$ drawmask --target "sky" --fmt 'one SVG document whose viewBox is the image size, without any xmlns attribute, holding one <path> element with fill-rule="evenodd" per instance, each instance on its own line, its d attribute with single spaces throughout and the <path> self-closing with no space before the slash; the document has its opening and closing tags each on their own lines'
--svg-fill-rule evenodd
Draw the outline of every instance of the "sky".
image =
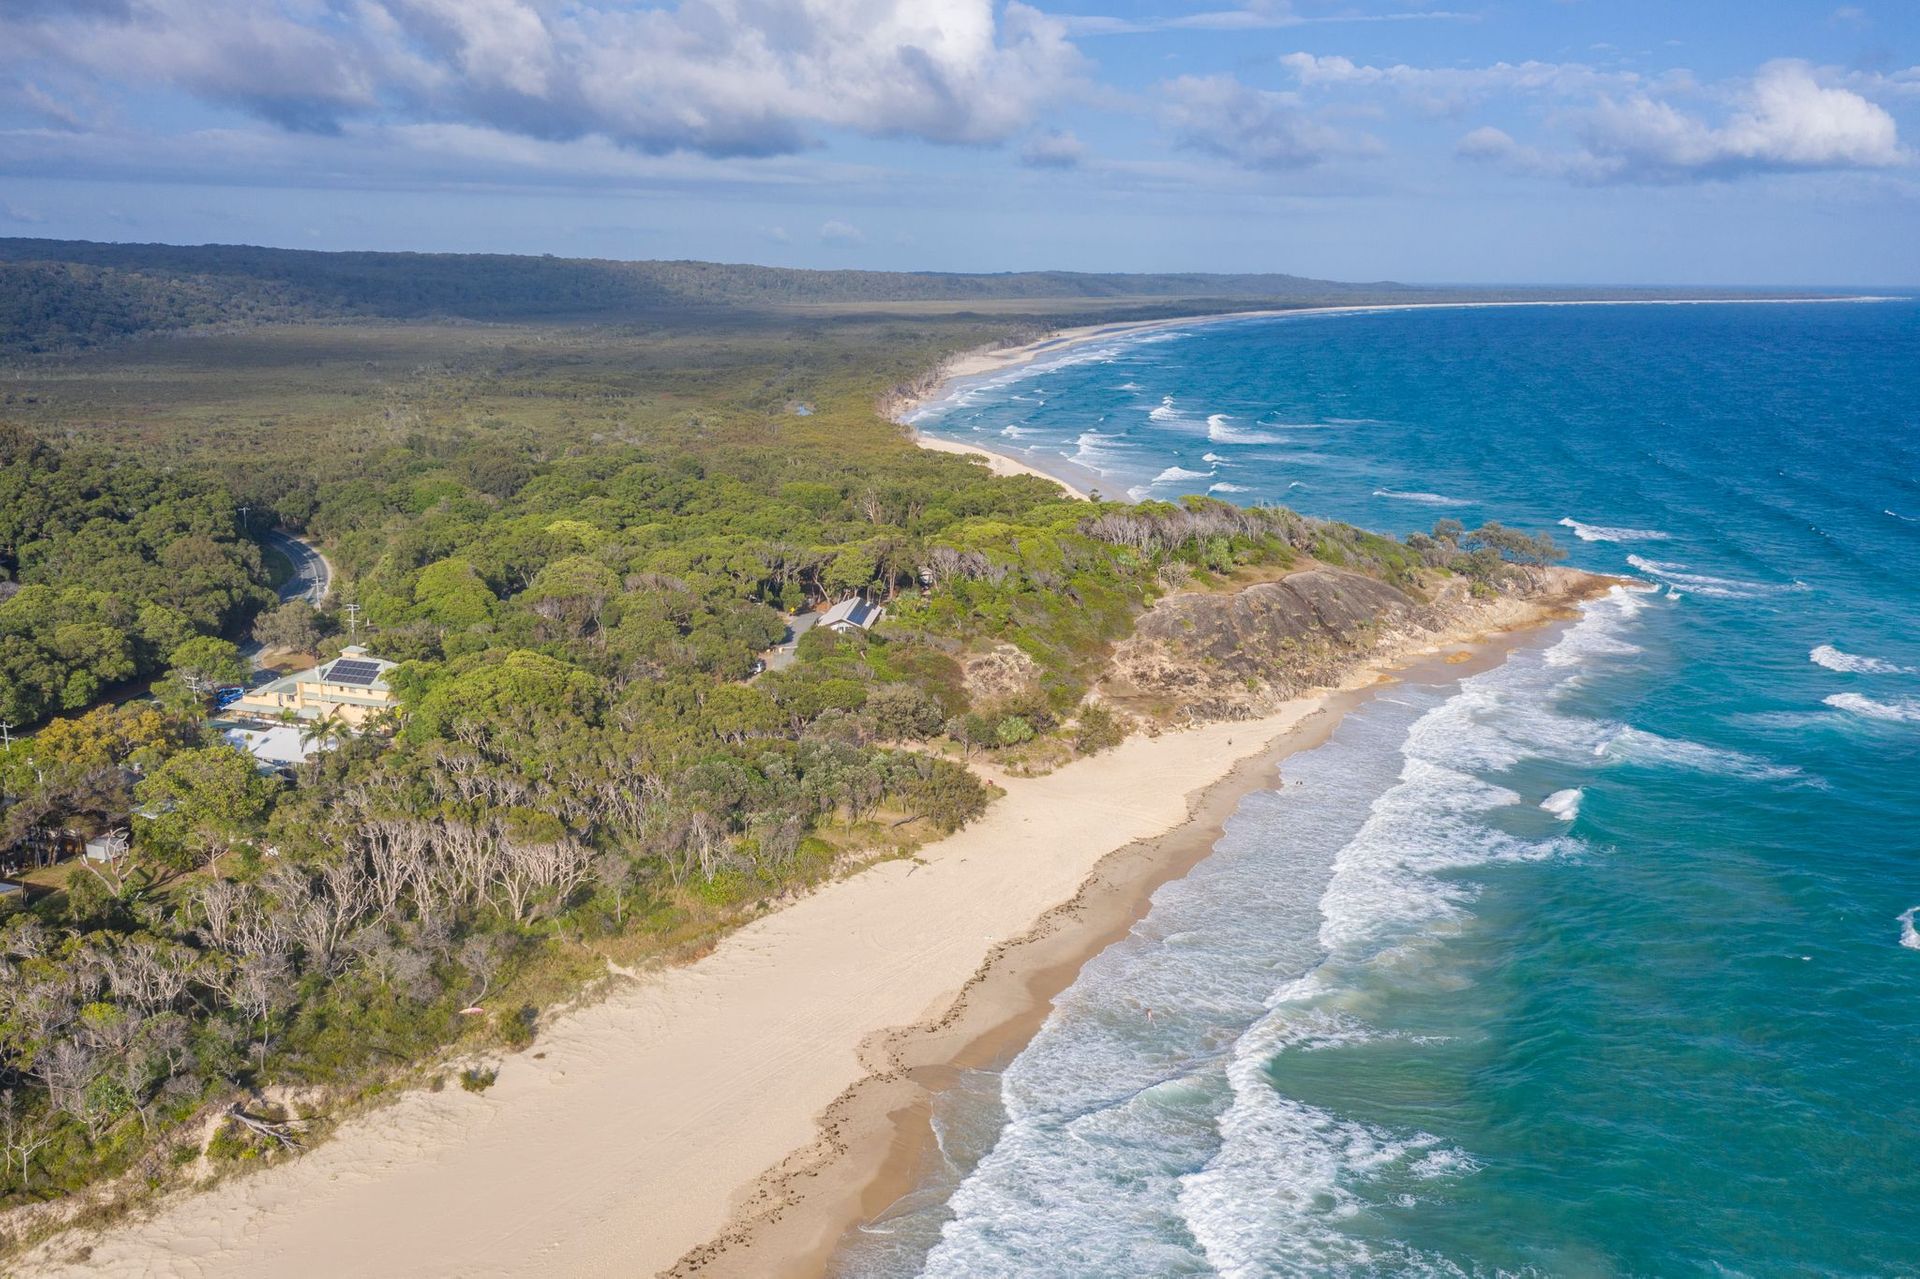
<svg viewBox="0 0 1920 1279">
<path fill-rule="evenodd" d="M 586 0 L 0 0 L 0 235 L 342 249 L 476 251 L 926 270 L 1279 271 L 1348 281 L 1920 286 L 1920 4 L 1701 0 Z"/>
</svg>

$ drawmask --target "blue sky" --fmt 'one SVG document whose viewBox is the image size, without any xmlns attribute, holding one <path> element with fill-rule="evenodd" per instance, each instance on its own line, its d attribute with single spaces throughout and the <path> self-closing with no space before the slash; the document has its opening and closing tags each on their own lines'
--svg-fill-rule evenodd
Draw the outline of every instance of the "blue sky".
<svg viewBox="0 0 1920 1279">
<path fill-rule="evenodd" d="M 0 235 L 724 260 L 912 269 L 1275 270 L 1335 278 L 1428 281 L 1920 285 L 1920 5 L 1618 0 L 1234 0 L 1001 3 L 985 0 L 155 0 L 0 0 Z"/>
</svg>

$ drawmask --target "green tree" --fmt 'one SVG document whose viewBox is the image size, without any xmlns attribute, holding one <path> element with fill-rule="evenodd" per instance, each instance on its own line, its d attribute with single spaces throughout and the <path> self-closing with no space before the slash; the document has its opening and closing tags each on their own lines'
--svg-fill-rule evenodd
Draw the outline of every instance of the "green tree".
<svg viewBox="0 0 1920 1279">
<path fill-rule="evenodd" d="M 257 617 L 253 626 L 253 638 L 264 647 L 307 653 L 313 652 L 324 634 L 323 618 L 309 601 L 302 599 L 295 599 Z"/>
<path fill-rule="evenodd" d="M 225 744 L 177 752 L 136 785 L 135 796 L 145 812 L 137 832 L 139 845 L 159 855 L 156 859 L 178 870 L 195 863 L 210 864 L 259 829 L 269 812 L 278 784 L 260 773 L 252 756 Z"/>
<path fill-rule="evenodd" d="M 169 673 L 190 687 L 203 689 L 246 683 L 251 668 L 233 643 L 213 636 L 196 636 L 178 646 L 169 657 Z"/>
<path fill-rule="evenodd" d="M 491 617 L 498 601 L 469 560 L 452 556 L 428 565 L 420 571 L 413 585 L 413 601 L 417 613 L 443 626 L 463 628 L 487 622 Z"/>
</svg>

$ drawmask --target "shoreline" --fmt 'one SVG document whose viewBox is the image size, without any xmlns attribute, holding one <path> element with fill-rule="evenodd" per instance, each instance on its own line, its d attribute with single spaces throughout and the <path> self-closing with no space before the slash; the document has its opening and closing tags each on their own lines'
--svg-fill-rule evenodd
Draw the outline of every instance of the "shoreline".
<svg viewBox="0 0 1920 1279">
<path fill-rule="evenodd" d="M 1102 476 L 1063 457 L 1038 459 L 980 443 L 925 435 L 911 417 L 948 392 L 954 383 L 1029 365 L 1040 358 L 1098 341 L 1166 329 L 1295 316 L 1320 316 L 1425 310 L 1530 307 L 1849 304 L 1904 300 L 1892 295 L 1841 295 L 1801 297 L 1590 299 L 1377 303 L 1215 312 L 1197 315 L 1081 326 L 1052 331 L 1028 342 L 1002 347 L 979 347 L 951 355 L 918 385 L 886 400 L 884 416 L 907 429 L 914 444 L 930 451 L 972 455 L 981 458 L 996 475 L 1023 474 L 1052 480 L 1077 499 L 1092 500 L 1088 494 L 1099 492 Z M 1131 502 L 1125 491 L 1102 499 Z"/>
<path fill-rule="evenodd" d="M 1272 775 L 1272 764 L 1332 727 L 1351 703 L 1420 657 L 1520 632 L 1567 614 L 1559 597 L 1479 614 L 1366 659 L 1334 690 L 1302 695 L 1262 717 L 1135 736 L 1113 750 L 1036 778 L 997 778 L 1008 793 L 977 823 L 904 859 L 878 863 L 740 927 L 700 961 L 626 982 L 598 1003 L 558 1016 L 529 1052 L 508 1056 L 487 1092 L 413 1090 L 349 1121 L 303 1156 L 168 1199 L 104 1231 L 71 1231 L 27 1250 L 10 1273 L 33 1275 L 248 1277 L 270 1256 L 283 1279 L 387 1275 L 766 1274 L 777 1258 L 822 1265 L 850 1221 L 917 1172 L 915 1141 L 897 1137 L 893 1119 L 948 1061 L 1018 1049 L 1087 956 L 1127 929 L 1153 888 L 1212 850 L 1211 826 Z M 909 1066 L 893 1056 L 911 1047 L 922 1056 Z"/>
<path fill-rule="evenodd" d="M 1552 598 L 1513 602 L 1507 616 L 1476 618 L 1360 664 L 1337 688 L 1307 694 L 1284 705 L 1303 710 L 1276 733 L 1262 728 L 1266 721 L 1239 721 L 1241 728 L 1261 734 L 1257 748 L 1236 758 L 1211 781 L 1186 795 L 1187 820 L 1157 835 L 1120 846 L 1097 861 L 1074 896 L 1040 915 L 1026 932 L 996 947 L 938 1016 L 879 1035 L 866 1052 L 872 1069 L 820 1116 L 817 1140 L 767 1171 L 741 1197 L 725 1231 L 680 1259 L 666 1276 L 814 1278 L 822 1273 L 849 1238 L 918 1188 L 940 1153 L 931 1118 L 935 1098 L 968 1071 L 1000 1069 L 1023 1049 L 1051 1013 L 1053 999 L 1074 982 L 1084 964 L 1126 935 L 1150 910 L 1153 893 L 1209 857 L 1244 798 L 1279 783 L 1284 760 L 1326 742 L 1348 713 L 1384 689 L 1408 682 L 1448 683 L 1497 665 L 1542 627 L 1567 624 L 1572 607 L 1620 581 L 1582 573 L 1574 590 Z"/>
<path fill-rule="evenodd" d="M 1045 480 L 1063 488 L 1071 498 L 1086 501 L 1093 500 L 1088 493 L 1058 476 L 1007 455 L 981 446 L 933 437 L 915 435 L 917 446 L 930 451 L 974 457 L 983 460 L 992 474 L 1003 477 L 1028 476 Z"/>
</svg>

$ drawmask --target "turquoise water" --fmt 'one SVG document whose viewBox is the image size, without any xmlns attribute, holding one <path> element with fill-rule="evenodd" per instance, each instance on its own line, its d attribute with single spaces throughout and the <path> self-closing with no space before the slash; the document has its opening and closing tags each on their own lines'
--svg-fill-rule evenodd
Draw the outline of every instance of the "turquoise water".
<svg viewBox="0 0 1920 1279">
<path fill-rule="evenodd" d="M 1498 668 L 1451 683 L 1388 690 L 1241 807 L 1212 858 L 1161 891 L 1135 933 L 1091 962 L 1018 1058 L 941 1098 L 942 1166 L 840 1256 L 843 1276 L 1920 1274 L 1920 942 L 1910 925 L 1920 885 L 1920 305 L 1519 307 L 1304 317 L 1194 327 L 1079 349 L 931 406 L 921 429 L 1092 466 L 1108 490 L 1163 496 L 1211 490 L 1403 533 L 1445 515 L 1555 530 L 1579 564 L 1641 576 L 1657 593 L 1617 593 Z"/>
</svg>

